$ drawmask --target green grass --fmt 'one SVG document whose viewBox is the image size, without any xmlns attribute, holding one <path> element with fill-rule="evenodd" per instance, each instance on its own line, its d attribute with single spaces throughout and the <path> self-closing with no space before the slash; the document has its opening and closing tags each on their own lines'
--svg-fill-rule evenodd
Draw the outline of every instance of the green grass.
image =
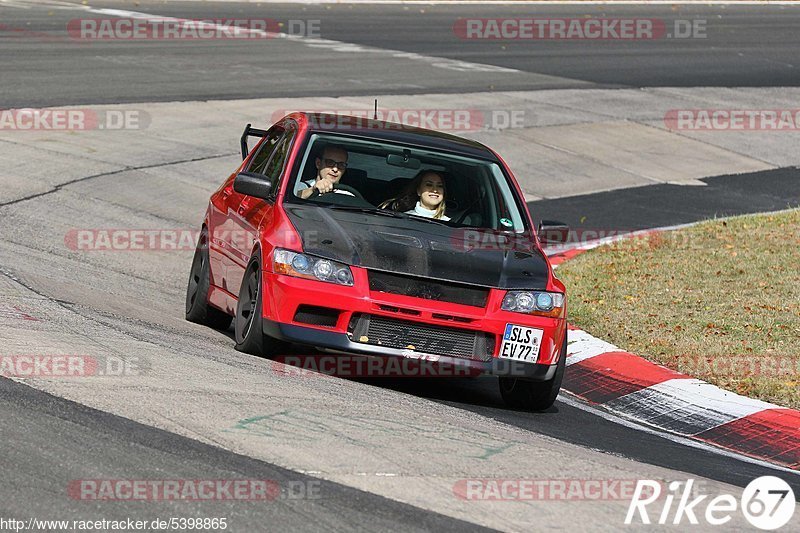
<svg viewBox="0 0 800 533">
<path fill-rule="evenodd" d="M 627 240 L 587 252 L 561 266 L 556 274 L 567 284 L 571 322 L 597 336 L 650 360 L 741 394 L 800 409 L 800 209 L 787 212 L 709 221 L 686 229 Z"/>
</svg>

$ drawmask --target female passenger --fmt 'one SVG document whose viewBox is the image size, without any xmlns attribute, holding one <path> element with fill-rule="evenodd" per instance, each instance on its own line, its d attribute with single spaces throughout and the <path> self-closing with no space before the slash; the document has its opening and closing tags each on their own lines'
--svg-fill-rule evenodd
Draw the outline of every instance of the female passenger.
<svg viewBox="0 0 800 533">
<path fill-rule="evenodd" d="M 432 170 L 421 170 L 398 197 L 386 201 L 380 205 L 381 208 L 408 209 L 405 213 L 449 222 L 450 218 L 444 215 L 445 207 L 445 185 L 444 180 L 440 174 Z M 416 200 L 416 204 L 410 210 L 408 206 Z"/>
</svg>

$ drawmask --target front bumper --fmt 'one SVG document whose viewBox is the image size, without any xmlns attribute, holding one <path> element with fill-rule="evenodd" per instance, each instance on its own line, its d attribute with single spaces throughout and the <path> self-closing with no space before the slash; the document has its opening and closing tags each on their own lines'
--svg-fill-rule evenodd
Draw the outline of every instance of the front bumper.
<svg viewBox="0 0 800 533">
<path fill-rule="evenodd" d="M 449 368 L 451 372 L 441 372 L 441 375 L 451 374 L 464 376 L 491 375 L 520 378 L 533 381 L 546 381 L 552 379 L 556 372 L 557 364 L 534 364 L 496 358 L 486 362 L 470 359 L 433 354 L 429 354 L 352 342 L 346 333 L 340 333 L 332 331 L 324 331 L 317 328 L 281 323 L 263 319 L 263 333 L 268 336 L 288 342 L 309 345 L 319 348 L 363 355 L 412 359 Z"/>
<path fill-rule="evenodd" d="M 431 361 L 477 373 L 519 377 L 531 380 L 548 380 L 553 377 L 566 333 L 566 320 L 533 316 L 504 311 L 500 308 L 506 290 L 491 289 L 484 307 L 451 303 L 370 290 L 367 270 L 352 266 L 354 286 L 342 286 L 263 271 L 263 328 L 266 335 L 286 341 L 347 353 L 401 358 L 405 360 Z M 487 346 L 488 352 L 471 357 L 457 351 L 424 349 L 425 342 L 403 349 L 404 344 L 389 346 L 363 342 L 353 334 L 352 325 L 363 315 L 367 315 L 433 327 L 490 336 L 493 340 L 493 346 Z M 508 323 L 541 329 L 543 334 L 537 363 L 520 362 L 498 357 L 504 331 Z M 298 309 L 308 305 L 324 307 L 334 311 L 330 323 L 323 325 L 297 320 Z"/>
</svg>

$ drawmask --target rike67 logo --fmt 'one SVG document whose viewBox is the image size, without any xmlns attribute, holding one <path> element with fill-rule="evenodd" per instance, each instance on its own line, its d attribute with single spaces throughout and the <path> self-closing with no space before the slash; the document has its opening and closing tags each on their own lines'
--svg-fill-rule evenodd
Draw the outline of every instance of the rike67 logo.
<svg viewBox="0 0 800 533">
<path fill-rule="evenodd" d="M 739 509 L 751 525 L 762 530 L 775 530 L 788 524 L 794 513 L 796 502 L 792 488 L 780 478 L 772 476 L 762 476 L 750 482 L 744 490 L 739 502 L 733 495 L 727 494 L 718 495 L 708 500 L 709 495 L 693 493 L 694 480 L 690 479 L 685 482 L 671 482 L 668 486 L 669 492 L 663 497 L 662 486 L 659 482 L 651 480 L 638 480 L 624 523 L 629 525 L 638 521 L 643 524 L 679 525 L 684 524 L 698 525 L 703 518 L 708 525 L 717 526 L 728 524 Z M 663 499 L 663 506 L 659 511 L 648 507 L 652 504 Z"/>
</svg>

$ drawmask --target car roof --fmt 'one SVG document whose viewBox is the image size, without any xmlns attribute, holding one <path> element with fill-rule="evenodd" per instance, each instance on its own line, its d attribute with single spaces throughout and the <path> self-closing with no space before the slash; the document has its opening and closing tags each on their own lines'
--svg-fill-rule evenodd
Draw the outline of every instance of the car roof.
<svg viewBox="0 0 800 533">
<path fill-rule="evenodd" d="M 296 112 L 284 117 L 296 120 L 301 127 L 306 127 L 310 133 L 325 133 L 344 134 L 359 137 L 401 143 L 473 156 L 497 162 L 498 158 L 493 151 L 481 143 L 454 135 L 428 129 L 390 122 L 348 115 L 321 113 Z"/>
</svg>

